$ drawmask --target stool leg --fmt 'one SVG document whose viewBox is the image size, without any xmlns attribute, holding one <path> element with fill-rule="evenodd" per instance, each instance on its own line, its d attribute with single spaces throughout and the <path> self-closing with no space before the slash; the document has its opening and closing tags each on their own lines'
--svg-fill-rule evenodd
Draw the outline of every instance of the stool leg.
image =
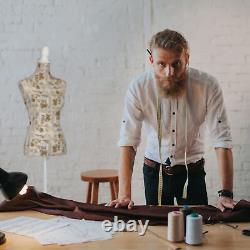
<svg viewBox="0 0 250 250">
<path fill-rule="evenodd" d="M 115 192 L 116 198 L 118 198 L 119 186 L 118 181 L 114 182 L 113 184 Z"/>
<path fill-rule="evenodd" d="M 99 182 L 93 182 L 92 185 L 92 192 L 91 199 L 91 203 L 96 204 L 98 203 L 98 196 L 99 186 Z"/>
<path fill-rule="evenodd" d="M 110 186 L 111 200 L 115 200 L 117 197 L 115 192 L 114 183 L 115 182 L 109 182 Z"/>
<path fill-rule="evenodd" d="M 110 182 L 110 186 L 111 196 L 112 201 L 113 200 L 118 198 L 118 182 Z"/>
<path fill-rule="evenodd" d="M 91 203 L 91 196 L 92 188 L 92 184 L 90 181 L 88 184 L 87 197 L 86 203 Z"/>
</svg>

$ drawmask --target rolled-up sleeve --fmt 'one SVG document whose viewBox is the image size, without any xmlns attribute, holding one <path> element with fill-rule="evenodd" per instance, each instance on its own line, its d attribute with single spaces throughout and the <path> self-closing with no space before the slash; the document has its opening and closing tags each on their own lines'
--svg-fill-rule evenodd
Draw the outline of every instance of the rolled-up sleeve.
<svg viewBox="0 0 250 250">
<path fill-rule="evenodd" d="M 213 145 L 216 148 L 232 148 L 232 138 L 230 130 L 230 126 L 229 126 L 227 117 L 226 110 L 224 103 L 222 90 L 219 85 L 216 79 L 214 79 L 214 84 L 213 84 L 208 92 L 207 112 L 207 116 L 206 118 L 210 135 L 212 139 Z"/>
<path fill-rule="evenodd" d="M 139 94 L 137 90 L 136 92 L 136 82 L 132 82 L 129 86 L 126 96 L 125 101 L 124 110 L 121 125 L 120 132 L 120 136 L 118 144 L 118 146 L 133 146 L 135 150 L 136 150 L 140 143 L 141 139 L 141 130 L 143 118 L 143 115 L 141 107 L 139 100 Z"/>
</svg>

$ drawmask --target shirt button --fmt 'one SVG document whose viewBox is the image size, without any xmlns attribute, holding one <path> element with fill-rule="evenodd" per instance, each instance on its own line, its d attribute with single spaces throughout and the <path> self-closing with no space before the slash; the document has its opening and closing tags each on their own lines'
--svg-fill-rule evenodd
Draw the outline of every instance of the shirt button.
<svg viewBox="0 0 250 250">
<path fill-rule="evenodd" d="M 174 128 L 172 131 L 173 132 L 175 132 Z"/>
<path fill-rule="evenodd" d="M 176 144 L 172 144 L 173 148 L 175 145 Z"/>
<path fill-rule="evenodd" d="M 175 112 L 171 113 L 174 115 L 175 115 Z"/>
</svg>

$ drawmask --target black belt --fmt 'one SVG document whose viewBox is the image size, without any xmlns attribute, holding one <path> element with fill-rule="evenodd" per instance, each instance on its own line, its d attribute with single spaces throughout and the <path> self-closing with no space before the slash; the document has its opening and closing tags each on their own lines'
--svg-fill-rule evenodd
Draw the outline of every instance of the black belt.
<svg viewBox="0 0 250 250">
<path fill-rule="evenodd" d="M 164 164 L 162 164 L 162 169 L 164 174 L 171 175 L 181 174 L 185 172 L 186 170 L 186 169 L 185 165 L 177 165 L 171 166 Z M 204 171 L 204 165 L 205 161 L 203 157 L 202 159 L 194 163 L 191 163 L 187 164 L 188 170 L 190 174 L 194 173 L 198 173 L 202 171 Z M 159 169 L 160 165 L 161 164 L 145 157 L 144 158 L 144 164 L 149 167 L 156 168 L 154 169 Z"/>
</svg>

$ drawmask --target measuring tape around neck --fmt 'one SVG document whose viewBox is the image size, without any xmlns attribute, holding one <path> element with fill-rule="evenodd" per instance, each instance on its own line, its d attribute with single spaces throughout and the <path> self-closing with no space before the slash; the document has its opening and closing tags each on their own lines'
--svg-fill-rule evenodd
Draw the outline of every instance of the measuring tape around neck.
<svg viewBox="0 0 250 250">
<path fill-rule="evenodd" d="M 162 111 L 162 106 L 160 98 L 158 96 L 157 103 L 157 124 L 158 142 L 159 154 L 161 163 L 160 164 L 159 174 L 158 189 L 158 203 L 160 207 L 162 204 L 162 196 L 163 184 L 162 167 L 162 160 L 161 149 L 162 131 L 161 117 Z"/>
<path fill-rule="evenodd" d="M 159 174 L 158 191 L 158 203 L 161 207 L 162 201 L 163 179 L 162 170 L 162 164 L 163 166 L 161 151 L 162 131 L 161 117 L 162 115 L 162 104 L 159 96 L 158 95 L 157 102 L 157 126 L 159 150 L 159 154 L 161 163 L 160 164 Z M 189 179 L 188 174 L 187 155 L 187 142 L 188 140 L 187 135 L 188 117 L 187 119 L 188 113 L 188 107 L 187 109 L 188 102 L 187 98 L 187 94 L 186 92 L 185 115 L 185 150 L 184 157 L 185 165 L 187 173 L 187 178 L 185 184 L 184 183 L 183 194 L 182 196 L 185 200 L 187 197 L 187 190 Z M 188 80 L 187 78 L 188 83 L 187 83 L 189 87 L 190 84 L 190 73 L 188 68 L 187 67 Z"/>
</svg>

